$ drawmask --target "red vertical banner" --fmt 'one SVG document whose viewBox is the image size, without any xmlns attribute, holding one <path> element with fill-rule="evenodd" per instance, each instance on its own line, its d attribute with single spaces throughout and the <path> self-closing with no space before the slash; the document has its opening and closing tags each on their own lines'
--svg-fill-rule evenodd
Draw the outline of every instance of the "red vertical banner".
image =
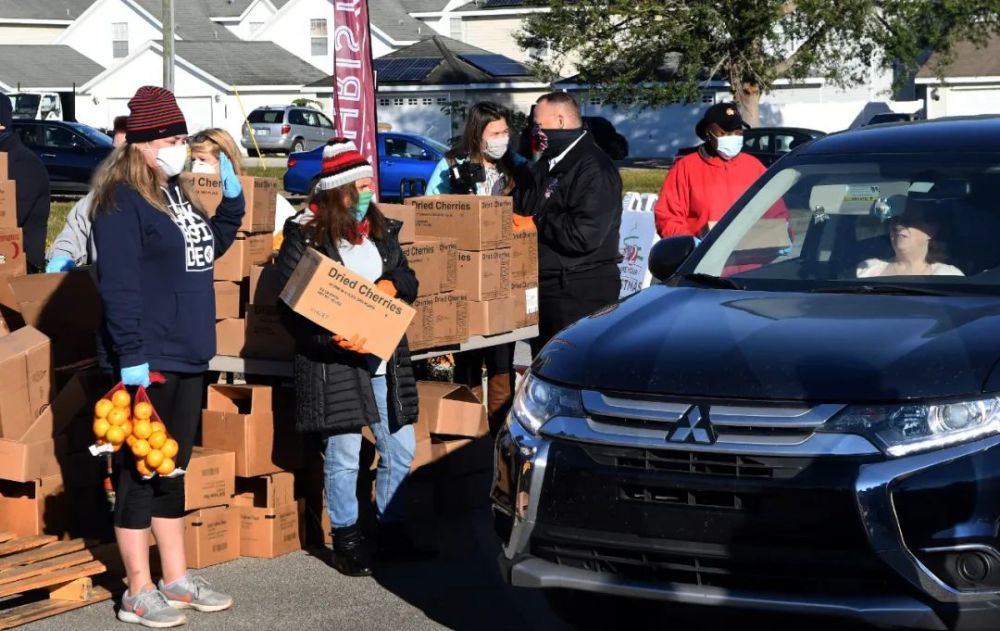
<svg viewBox="0 0 1000 631">
<path fill-rule="evenodd" d="M 375 96 L 375 80 L 373 69 L 367 0 L 335 0 L 333 4 L 334 10 L 333 31 L 334 53 L 334 106 L 333 119 L 339 134 L 354 141 L 361 153 L 374 167 L 375 176 L 372 188 L 378 197 L 378 178 L 377 131 Z"/>
</svg>

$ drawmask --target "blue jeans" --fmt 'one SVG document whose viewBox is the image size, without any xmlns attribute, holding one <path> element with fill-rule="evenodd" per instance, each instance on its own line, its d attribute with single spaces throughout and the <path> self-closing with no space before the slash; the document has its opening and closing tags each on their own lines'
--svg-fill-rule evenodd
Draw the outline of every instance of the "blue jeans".
<svg viewBox="0 0 1000 631">
<path fill-rule="evenodd" d="M 412 425 L 391 427 L 388 411 L 388 389 L 386 375 L 373 376 L 371 381 L 379 414 L 379 423 L 370 427 L 380 456 L 376 478 L 376 505 L 378 521 L 386 523 L 400 522 L 404 519 L 402 500 L 398 495 L 400 487 L 407 476 L 413 459 L 415 447 L 415 437 Z M 324 467 L 326 504 L 332 527 L 341 528 L 354 525 L 358 519 L 357 483 L 362 436 L 360 432 L 330 436 L 326 441 Z"/>
</svg>

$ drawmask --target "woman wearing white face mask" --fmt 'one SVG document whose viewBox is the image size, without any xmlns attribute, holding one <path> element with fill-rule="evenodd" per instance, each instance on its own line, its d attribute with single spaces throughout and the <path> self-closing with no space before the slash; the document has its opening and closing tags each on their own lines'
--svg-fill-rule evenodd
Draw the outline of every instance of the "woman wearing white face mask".
<svg viewBox="0 0 1000 631">
<path fill-rule="evenodd" d="M 493 103 L 482 102 L 470 107 L 461 141 L 438 165 L 428 184 L 426 194 L 467 194 L 491 196 L 512 196 L 517 185 L 530 185 L 531 177 L 526 168 L 526 160 L 509 150 L 510 143 L 509 110 Z M 476 351 L 468 351 L 455 355 L 455 382 L 470 386 L 481 400 L 483 395 L 482 372 L 484 364 L 487 372 L 487 409 L 491 432 L 495 435 L 502 424 L 511 403 L 514 381 L 513 362 L 514 344 L 507 344 Z"/>
<path fill-rule="evenodd" d="M 93 233 L 97 256 L 97 278 L 105 315 L 101 330 L 103 367 L 128 386 L 150 386 L 150 372 L 162 373 L 166 382 L 149 387 L 150 400 L 179 447 L 171 466 L 160 466 L 155 477 L 138 466 L 127 448 L 116 453 L 114 526 L 129 585 L 117 617 L 123 621 L 158 628 L 184 625 L 183 607 L 216 612 L 232 606 L 232 597 L 213 591 L 202 578 L 188 576 L 184 542 L 184 470 L 188 464 L 200 420 L 205 371 L 216 350 L 213 263 L 233 243 L 244 214 L 243 190 L 228 158 L 221 160 L 223 200 L 214 217 L 206 217 L 176 180 L 187 160 L 186 123 L 172 93 L 159 87 L 141 87 L 131 101 L 125 145 L 116 149 L 94 181 Z M 163 574 L 158 586 L 153 583 L 149 560 L 149 529 L 157 539 Z"/>
</svg>

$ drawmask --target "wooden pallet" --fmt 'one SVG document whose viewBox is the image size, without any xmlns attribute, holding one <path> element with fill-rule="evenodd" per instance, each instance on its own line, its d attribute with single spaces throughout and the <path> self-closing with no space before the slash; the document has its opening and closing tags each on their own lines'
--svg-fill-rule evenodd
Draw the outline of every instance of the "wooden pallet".
<svg viewBox="0 0 1000 631">
<path fill-rule="evenodd" d="M 103 573 L 106 568 L 85 548 L 84 540 L 58 541 L 56 537 L 47 535 L 24 537 L 17 537 L 9 533 L 0 533 L 0 630 L 9 629 L 112 598 L 110 592 L 99 586 L 94 586 L 91 577 Z"/>
</svg>

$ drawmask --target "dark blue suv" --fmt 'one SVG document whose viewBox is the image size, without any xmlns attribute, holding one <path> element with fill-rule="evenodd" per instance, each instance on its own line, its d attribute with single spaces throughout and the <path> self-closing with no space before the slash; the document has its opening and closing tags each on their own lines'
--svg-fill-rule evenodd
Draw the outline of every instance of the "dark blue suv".
<svg viewBox="0 0 1000 631">
<path fill-rule="evenodd" d="M 561 612 L 586 626 L 624 609 L 609 606 L 600 595 L 625 596 L 685 605 L 841 616 L 879 626 L 927 629 L 1000 629 L 1000 233 L 1000 118 L 977 118 L 870 127 L 817 139 L 783 158 L 744 194 L 699 245 L 692 236 L 664 239 L 651 252 L 650 270 L 659 283 L 577 322 L 555 337 L 534 360 L 497 442 L 493 509 L 504 547 L 501 566 L 509 583 L 547 589 Z"/>
<path fill-rule="evenodd" d="M 112 138 L 95 129 L 83 124 L 72 122 L 27 120 L 15 119 L 13 126 L 26 146 L 40 157 L 49 175 L 51 190 L 57 193 L 86 193 L 90 188 L 90 183 L 95 170 L 113 150 Z"/>
</svg>

